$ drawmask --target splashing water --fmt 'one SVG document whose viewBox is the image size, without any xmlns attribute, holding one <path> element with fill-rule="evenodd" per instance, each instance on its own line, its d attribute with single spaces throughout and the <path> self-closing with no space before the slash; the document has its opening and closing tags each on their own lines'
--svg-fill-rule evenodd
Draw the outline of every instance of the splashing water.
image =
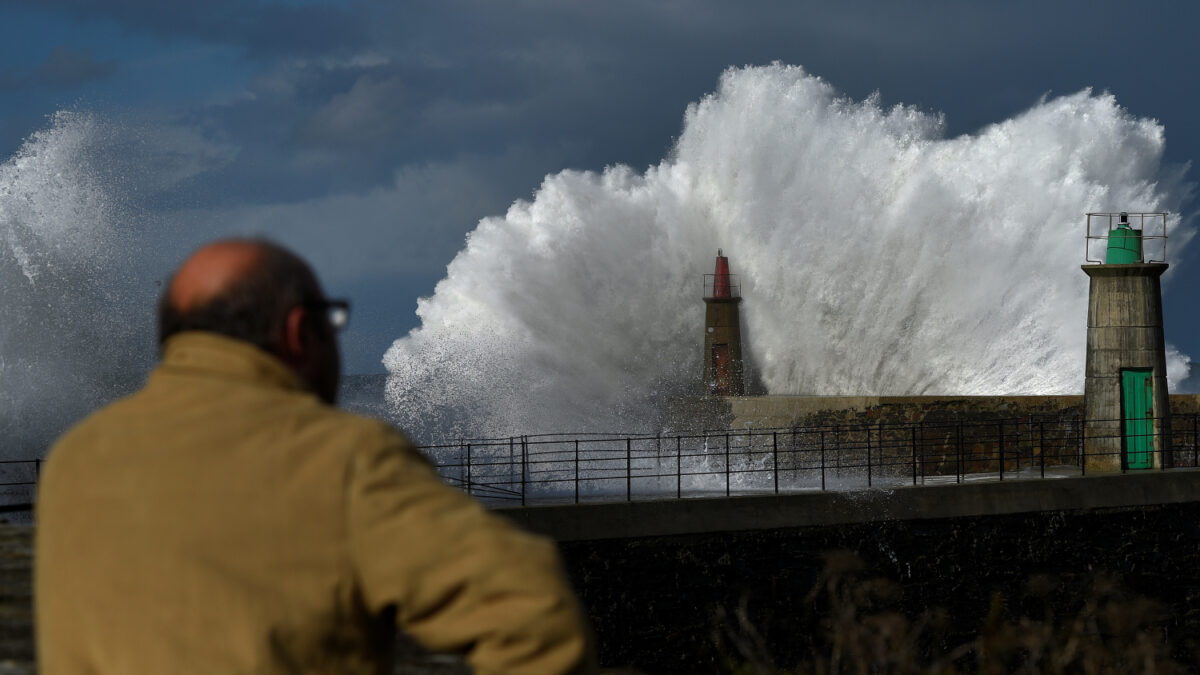
<svg viewBox="0 0 1200 675">
<path fill-rule="evenodd" d="M 884 109 L 876 96 L 856 103 L 802 69 L 778 64 L 724 72 L 716 93 L 689 107 L 673 155 L 642 174 L 620 165 L 600 173 L 565 171 L 547 177 L 531 202 L 516 201 L 505 216 L 482 219 L 432 295 L 419 301 L 420 327 L 395 342 L 385 355 L 389 399 L 399 423 L 427 440 L 558 431 L 647 429 L 655 423 L 662 398 L 698 389 L 703 312 L 701 280 L 720 246 L 741 278 L 743 334 L 748 365 L 761 390 L 774 394 L 1056 394 L 1082 391 L 1087 283 L 1082 271 L 1085 211 L 1176 211 L 1187 190 L 1181 170 L 1163 170 L 1164 131 L 1156 122 L 1129 116 L 1110 95 L 1077 94 L 1040 102 L 1023 114 L 963 137 L 944 138 L 942 118 L 903 106 Z M 1173 259 L 1192 233 L 1175 216 L 1170 221 Z M 1172 350 L 1169 374 L 1185 376 L 1186 359 Z"/>
<path fill-rule="evenodd" d="M 123 206 L 111 196 L 109 176 L 104 175 L 105 158 L 93 152 L 97 138 L 104 136 L 103 126 L 94 116 L 62 111 L 53 117 L 51 128 L 33 134 L 14 156 L 0 166 L 0 313 L 5 318 L 0 324 L 0 438 L 4 439 L 0 457 L 20 459 L 41 456 L 50 440 L 78 417 L 132 387 L 143 372 L 133 367 L 139 360 L 142 326 L 130 326 L 122 309 L 129 304 L 130 289 L 123 284 L 130 270 L 123 260 L 131 243 L 118 241 Z"/>
</svg>

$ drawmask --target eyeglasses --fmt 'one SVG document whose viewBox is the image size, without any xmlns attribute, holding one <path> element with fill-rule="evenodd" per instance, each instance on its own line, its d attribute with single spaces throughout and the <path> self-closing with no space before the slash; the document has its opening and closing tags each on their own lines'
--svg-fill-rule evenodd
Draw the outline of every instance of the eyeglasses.
<svg viewBox="0 0 1200 675">
<path fill-rule="evenodd" d="M 334 329 L 340 332 L 347 327 L 350 319 L 350 304 L 348 300 L 342 299 L 324 299 L 304 303 L 305 307 L 324 312 L 329 323 Z"/>
</svg>

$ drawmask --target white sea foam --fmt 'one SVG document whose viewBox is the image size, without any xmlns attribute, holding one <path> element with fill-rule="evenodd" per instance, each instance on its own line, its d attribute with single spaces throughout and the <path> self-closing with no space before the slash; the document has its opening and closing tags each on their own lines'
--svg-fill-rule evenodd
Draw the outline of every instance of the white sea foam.
<svg viewBox="0 0 1200 675">
<path fill-rule="evenodd" d="M 1177 210 L 1184 192 L 1181 171 L 1162 168 L 1163 130 L 1155 121 L 1133 118 L 1110 96 L 1085 92 L 1039 103 L 1026 113 L 964 137 L 944 139 L 939 117 L 910 108 L 841 99 L 830 85 L 792 66 L 728 70 L 716 93 L 690 108 L 673 155 L 642 173 L 618 165 L 600 173 L 567 171 L 547 177 L 531 202 L 516 202 L 505 216 L 482 220 L 432 296 L 420 302 L 421 325 L 387 353 L 389 404 L 399 422 L 423 439 L 578 430 L 650 430 L 662 399 L 698 385 L 703 308 L 701 280 L 720 246 L 742 281 L 746 352 L 761 390 L 774 393 L 885 394 L 1078 393 L 1082 385 L 1086 277 L 1077 269 L 1083 258 L 1082 213 L 1091 210 Z M 70 422 L 139 382 L 154 352 L 150 309 L 157 290 L 146 271 L 152 247 L 130 225 L 129 203 L 164 178 L 140 166 L 127 133 L 91 115 L 63 112 L 0 166 L 0 407 L 1 457 L 31 457 Z M 1171 261 L 1192 232 L 1172 219 Z M 1182 378 L 1188 358 L 1169 348 L 1169 373 Z"/>
<path fill-rule="evenodd" d="M 122 206 L 112 189 L 112 177 L 105 174 L 108 159 L 93 152 L 106 130 L 94 116 L 61 111 L 53 119 L 50 127 L 31 136 L 16 154 L 0 166 L 0 317 L 0 430 L 0 458 L 24 459 L 42 454 L 48 442 L 69 423 L 132 386 L 143 373 L 131 366 L 145 361 L 151 338 L 139 337 L 146 327 L 130 325 L 127 308 L 131 305 L 127 253 L 137 245 L 121 232 Z"/>
<path fill-rule="evenodd" d="M 1156 121 L 1132 117 L 1110 94 L 1080 93 L 1039 102 L 1026 112 L 967 136 L 945 138 L 941 117 L 907 106 L 883 107 L 877 97 L 854 102 L 802 68 L 778 65 L 727 70 L 714 94 L 689 107 L 673 154 L 643 173 L 618 165 L 599 173 L 566 171 L 546 177 L 531 202 L 517 201 L 504 216 L 482 219 L 431 296 L 418 303 L 422 325 L 394 343 L 385 356 L 389 401 L 399 422 L 425 439 L 581 430 L 650 429 L 664 396 L 694 390 L 698 383 L 703 319 L 701 275 L 711 272 L 716 249 L 723 248 L 742 284 L 742 319 L 752 375 L 762 390 L 775 394 L 1056 394 L 1082 391 L 1087 282 L 1083 272 L 1085 211 L 1177 211 L 1186 190 L 1182 169 L 1163 168 L 1164 130 Z M 1192 231 L 1171 216 L 1171 250 L 1174 261 Z M 1171 350 L 1171 377 L 1185 376 L 1187 358 Z"/>
</svg>

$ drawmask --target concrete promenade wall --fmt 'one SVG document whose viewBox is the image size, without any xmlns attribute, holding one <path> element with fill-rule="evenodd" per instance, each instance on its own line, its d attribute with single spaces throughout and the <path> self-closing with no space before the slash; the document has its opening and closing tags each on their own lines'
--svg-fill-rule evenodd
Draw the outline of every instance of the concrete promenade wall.
<svg viewBox="0 0 1200 675">
<path fill-rule="evenodd" d="M 842 424 L 971 422 L 1026 417 L 1030 415 L 1055 417 L 1064 419 L 1084 417 L 1084 400 L 1082 395 L 1030 396 L 830 396 L 771 395 L 688 399 L 678 399 L 668 406 L 668 417 L 676 429 L 724 429 L 812 427 Z M 1200 414 L 1200 394 L 1171 394 L 1170 399 L 1171 410 L 1179 414 Z"/>
<path fill-rule="evenodd" d="M 675 431 L 783 429 L 789 442 L 781 451 L 781 467 L 792 461 L 809 465 L 818 449 L 836 448 L 831 461 L 840 465 L 864 467 L 873 464 L 881 473 L 899 476 L 912 472 L 916 463 L 922 476 L 955 475 L 960 473 L 1013 472 L 1037 464 L 1079 467 L 1086 453 L 1109 452 L 1101 457 L 1090 457 L 1089 470 L 1119 471 L 1121 440 L 1085 437 L 1083 396 L 918 396 L 914 397 L 814 396 L 751 396 L 676 400 L 669 406 L 667 417 Z M 1170 428 L 1172 452 L 1165 457 L 1168 467 L 1200 465 L 1200 395 L 1171 395 L 1171 406 L 1176 415 Z M 1092 434 L 1100 427 L 1088 426 Z"/>
<path fill-rule="evenodd" d="M 523 527 L 563 542 L 586 541 L 759 530 L 834 526 L 846 524 L 1001 515 L 1033 512 L 1089 510 L 1200 502 L 1200 470 L 1182 469 L 1173 471 L 1051 479 L 1020 480 L 849 491 L 816 492 L 784 495 L 626 502 L 496 509 Z"/>
<path fill-rule="evenodd" d="M 940 638 L 949 647 L 967 641 L 979 630 L 994 596 L 1018 604 L 1026 601 L 1032 579 L 1047 579 L 1068 598 L 1083 598 L 1098 574 L 1112 574 L 1131 592 L 1161 603 L 1166 609 L 1166 626 L 1177 660 L 1200 667 L 1200 471 L 1178 469 L 1170 472 L 836 493 L 536 508 L 504 511 L 523 526 L 558 538 L 569 573 L 596 628 L 603 663 L 635 666 L 649 673 L 723 672 L 713 636 L 740 606 L 777 663 L 783 667 L 804 657 L 800 632 L 815 630 L 799 618 L 813 612 L 812 593 L 831 551 L 852 551 L 872 571 L 895 582 L 903 592 L 903 605 L 914 614 L 928 608 L 942 608 L 945 629 Z"/>
<path fill-rule="evenodd" d="M 908 423 L 917 422 L 935 423 L 1018 418 L 1030 415 L 1052 415 L 1058 417 L 1082 416 L 1083 396 L 975 396 L 863 397 L 859 396 L 813 397 L 791 396 L 728 398 L 732 418 L 730 429 L 802 426 L 828 426 L 836 424 Z"/>
</svg>

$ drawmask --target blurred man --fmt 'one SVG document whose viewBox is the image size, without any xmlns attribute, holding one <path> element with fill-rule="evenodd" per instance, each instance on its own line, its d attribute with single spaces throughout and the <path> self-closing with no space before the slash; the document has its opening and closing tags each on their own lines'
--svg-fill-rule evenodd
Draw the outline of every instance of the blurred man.
<svg viewBox="0 0 1200 675">
<path fill-rule="evenodd" d="M 205 246 L 184 262 L 171 281 L 159 306 L 163 359 L 142 390 L 96 413 L 66 434 L 50 452 L 38 494 L 35 587 L 40 673 L 390 673 L 396 627 L 432 650 L 461 652 L 479 674 L 592 672 L 594 665 L 588 630 L 550 542 L 519 531 L 445 484 L 406 439 L 385 424 L 334 409 L 340 366 L 336 332 L 348 319 L 348 304 L 326 298 L 309 266 L 291 253 L 263 240 L 224 240 Z"/>
</svg>

